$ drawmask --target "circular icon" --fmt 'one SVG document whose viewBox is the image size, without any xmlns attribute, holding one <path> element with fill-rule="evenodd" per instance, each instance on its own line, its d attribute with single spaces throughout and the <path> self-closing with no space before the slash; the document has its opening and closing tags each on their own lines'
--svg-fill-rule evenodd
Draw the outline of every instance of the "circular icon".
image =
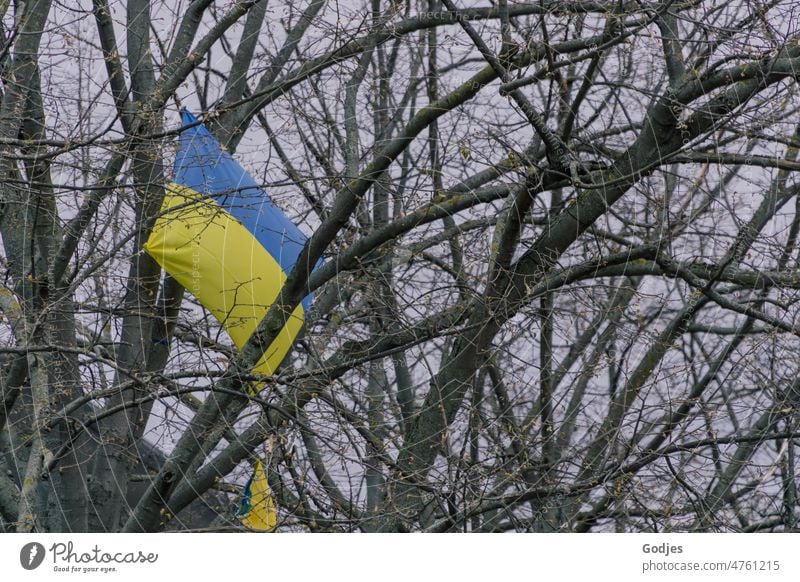
<svg viewBox="0 0 800 582">
<path fill-rule="evenodd" d="M 40 566 L 45 557 L 45 549 L 43 545 L 37 542 L 30 542 L 23 546 L 20 552 L 20 562 L 23 568 L 27 570 L 33 570 Z"/>
</svg>

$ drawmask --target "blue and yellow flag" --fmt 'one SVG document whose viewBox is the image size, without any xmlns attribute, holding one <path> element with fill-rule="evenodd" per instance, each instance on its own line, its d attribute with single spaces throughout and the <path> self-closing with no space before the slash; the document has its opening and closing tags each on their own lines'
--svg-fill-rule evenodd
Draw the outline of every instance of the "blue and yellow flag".
<svg viewBox="0 0 800 582">
<path fill-rule="evenodd" d="M 273 531 L 277 523 L 277 514 L 275 504 L 268 484 L 266 475 L 261 462 L 257 461 L 255 465 L 254 472 L 246 484 L 237 516 L 246 527 L 259 531 Z"/>
<path fill-rule="evenodd" d="M 275 299 L 294 265 L 307 239 L 271 200 L 252 178 L 220 145 L 203 125 L 198 124 L 181 132 L 174 169 L 175 181 L 168 185 L 161 213 L 144 248 L 167 272 L 199 300 L 220 323 L 238 348 L 244 346 Z M 261 531 L 271 531 L 276 527 L 277 515 L 263 466 L 259 460 L 245 488 L 238 516 L 246 527 Z M 265 352 L 254 368 L 255 373 L 272 374 L 287 354 L 302 326 L 304 314 L 312 299 L 309 295 L 295 310 L 282 331 Z M 185 109 L 180 112 L 184 126 L 196 123 L 197 119 Z"/>
<path fill-rule="evenodd" d="M 199 300 L 220 323 L 238 348 L 244 346 L 275 299 L 294 265 L 307 239 L 272 201 L 253 179 L 220 145 L 203 125 L 198 124 L 181 132 L 174 170 L 174 182 L 168 185 L 161 213 L 144 248 L 167 272 Z M 312 299 L 309 295 L 295 310 L 284 328 L 254 367 L 254 372 L 271 375 L 287 354 L 302 326 L 304 314 Z M 193 124 L 198 120 L 184 108 L 181 113 L 183 125 Z"/>
</svg>

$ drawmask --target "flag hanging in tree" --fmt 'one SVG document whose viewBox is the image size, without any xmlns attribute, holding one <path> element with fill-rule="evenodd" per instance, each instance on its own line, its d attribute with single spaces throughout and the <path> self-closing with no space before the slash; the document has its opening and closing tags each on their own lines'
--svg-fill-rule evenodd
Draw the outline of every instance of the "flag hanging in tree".
<svg viewBox="0 0 800 582">
<path fill-rule="evenodd" d="M 277 514 L 275 505 L 263 466 L 261 461 L 256 461 L 253 474 L 246 484 L 237 516 L 246 527 L 259 531 L 273 531 L 277 523 Z"/>
<path fill-rule="evenodd" d="M 195 124 L 181 132 L 174 170 L 174 181 L 168 185 L 161 213 L 144 248 L 160 266 L 199 300 L 220 323 L 239 349 L 246 343 L 274 301 L 296 261 L 307 239 L 271 200 L 255 181 L 185 108 L 181 113 L 183 126 Z M 271 531 L 277 523 L 276 510 L 263 466 L 259 460 L 245 488 L 238 516 L 246 527 L 261 531 Z M 254 368 L 256 373 L 272 374 L 285 357 L 302 326 L 304 314 L 312 299 L 309 295 L 297 307 L 279 335 L 267 349 Z"/>
<path fill-rule="evenodd" d="M 168 185 L 162 211 L 144 248 L 167 272 L 199 300 L 220 323 L 238 348 L 244 346 L 274 301 L 296 261 L 307 239 L 240 165 L 221 146 L 203 125 L 197 124 L 181 132 L 174 170 L 174 182 Z M 278 336 L 266 350 L 254 368 L 257 373 L 272 374 L 288 352 L 302 326 L 304 314 L 312 299 L 309 295 L 295 310 Z M 180 112 L 184 126 L 196 123 L 197 119 L 185 109 Z"/>
</svg>

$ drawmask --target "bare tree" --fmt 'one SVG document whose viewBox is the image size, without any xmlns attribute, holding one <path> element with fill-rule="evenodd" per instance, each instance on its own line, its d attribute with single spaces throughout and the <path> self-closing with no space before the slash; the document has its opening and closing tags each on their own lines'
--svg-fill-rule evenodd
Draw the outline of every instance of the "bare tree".
<svg viewBox="0 0 800 582">
<path fill-rule="evenodd" d="M 75 3 L 1 1 L 3 41 L 0 57 L 0 230 L 3 260 L 0 437 L 0 526 L 6 531 L 129 531 L 243 529 L 235 516 L 238 496 L 255 460 L 265 459 L 279 514 L 278 531 L 791 531 L 797 529 L 796 463 L 800 398 L 798 236 L 800 225 L 798 74 L 800 62 L 799 10 L 795 2 L 597 1 L 461 4 L 451 0 L 325 2 L 88 0 Z M 281 293 L 243 350 L 236 350 L 218 323 L 141 249 L 161 209 L 184 104 L 192 109 L 310 238 Z M 260 377 L 251 370 L 299 302 L 311 291 L 315 299 L 302 337 L 274 376 Z"/>
</svg>

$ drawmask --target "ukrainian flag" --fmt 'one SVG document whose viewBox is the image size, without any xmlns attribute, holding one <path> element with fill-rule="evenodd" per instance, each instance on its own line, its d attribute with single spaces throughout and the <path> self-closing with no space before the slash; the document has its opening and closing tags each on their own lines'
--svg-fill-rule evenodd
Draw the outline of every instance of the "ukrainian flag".
<svg viewBox="0 0 800 582">
<path fill-rule="evenodd" d="M 162 211 L 144 248 L 166 271 L 191 293 L 220 323 L 238 348 L 244 346 L 274 301 L 294 265 L 307 239 L 270 199 L 254 180 L 220 145 L 203 125 L 198 124 L 181 132 L 174 170 L 174 182 L 168 185 Z M 271 375 L 287 354 L 302 326 L 304 314 L 312 299 L 309 295 L 297 307 L 278 336 L 265 352 L 254 368 L 254 372 Z M 181 112 L 183 126 L 196 123 L 197 119 L 185 109 Z"/>
<path fill-rule="evenodd" d="M 271 531 L 275 529 L 277 522 L 277 514 L 275 505 L 261 461 L 256 461 L 255 469 L 253 474 L 246 484 L 239 511 L 236 515 L 246 527 L 259 531 Z"/>
</svg>

